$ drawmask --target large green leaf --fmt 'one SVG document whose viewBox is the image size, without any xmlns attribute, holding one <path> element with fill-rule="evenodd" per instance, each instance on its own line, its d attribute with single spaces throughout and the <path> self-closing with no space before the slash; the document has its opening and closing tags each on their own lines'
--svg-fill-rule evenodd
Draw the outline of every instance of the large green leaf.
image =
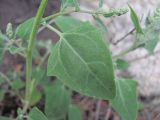
<svg viewBox="0 0 160 120">
<path fill-rule="evenodd" d="M 49 120 L 53 120 L 53 117 L 56 120 L 60 120 L 65 118 L 69 108 L 70 100 L 70 92 L 65 89 L 64 85 L 62 85 L 62 83 L 58 80 L 57 80 L 54 85 L 48 86 L 47 85 L 46 92 L 45 108 L 45 112 Z"/>
<path fill-rule="evenodd" d="M 60 16 L 56 18 L 55 17 L 55 22 L 57 26 L 62 30 L 60 31 L 66 32 L 74 29 L 78 27 L 79 26 L 80 26 L 84 23 L 78 20 L 73 18 L 74 17 L 64 16 Z"/>
<path fill-rule="evenodd" d="M 138 109 L 137 91 L 137 83 L 135 81 L 131 80 L 119 79 L 121 80 L 116 80 L 117 90 L 117 94 L 115 98 L 110 102 L 112 102 L 112 106 L 118 113 L 122 118 L 124 120 L 136 120 Z"/>
<path fill-rule="evenodd" d="M 136 29 L 137 34 L 138 33 L 141 33 L 142 35 L 143 31 L 142 29 L 137 15 L 133 8 L 129 5 L 129 6 L 131 13 L 130 15 L 133 23 Z"/>
<path fill-rule="evenodd" d="M 69 110 L 68 116 L 68 120 L 82 120 L 82 115 L 81 111 L 79 107 L 75 105 L 70 105 Z"/>
<path fill-rule="evenodd" d="M 30 35 L 34 20 L 34 18 L 31 18 L 27 20 L 21 24 L 16 28 L 16 33 L 15 33 L 17 37 L 19 37 L 25 40 L 28 40 L 29 39 L 29 35 Z"/>
<path fill-rule="evenodd" d="M 101 33 L 95 27 L 88 23 L 82 23 L 84 24 L 72 30 L 66 32 L 62 34 L 59 42 L 55 45 L 49 58 L 48 65 L 48 75 L 51 76 L 57 76 L 63 83 L 67 85 L 74 90 L 75 90 L 85 95 L 97 98 L 104 99 L 112 99 L 115 97 L 116 91 L 114 76 L 113 64 L 112 63 L 111 54 L 108 47 L 103 40 Z"/>
<path fill-rule="evenodd" d="M 48 120 L 46 116 L 37 108 L 36 107 L 32 109 L 29 114 L 29 120 Z"/>
</svg>

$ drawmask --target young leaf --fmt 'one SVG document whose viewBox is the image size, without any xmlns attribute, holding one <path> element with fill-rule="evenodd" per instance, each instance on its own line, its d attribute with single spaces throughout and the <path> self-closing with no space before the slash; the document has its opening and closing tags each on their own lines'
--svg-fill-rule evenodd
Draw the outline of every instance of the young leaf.
<svg viewBox="0 0 160 120">
<path fill-rule="evenodd" d="M 101 19 L 97 16 L 93 16 L 93 17 L 97 23 L 99 27 L 104 33 L 107 32 L 108 32 L 108 30 L 106 26 Z"/>
<path fill-rule="evenodd" d="M 25 85 L 25 83 L 21 80 L 14 80 L 12 86 L 13 89 L 20 89 L 24 87 Z"/>
<path fill-rule="evenodd" d="M 33 79 L 30 86 L 31 93 L 30 98 L 30 105 L 34 105 L 40 100 L 42 96 L 41 92 L 37 89 L 37 83 L 38 81 L 34 79 Z"/>
<path fill-rule="evenodd" d="M 21 24 L 16 28 L 16 33 L 15 34 L 16 36 L 21 38 L 25 40 L 28 40 L 29 39 L 29 35 L 30 35 L 34 20 L 34 18 L 31 18 L 27 20 Z"/>
<path fill-rule="evenodd" d="M 62 0 L 62 9 L 69 7 L 75 7 L 77 11 L 80 9 L 79 6 L 79 4 L 77 0 Z"/>
<path fill-rule="evenodd" d="M 70 92 L 65 89 L 65 88 L 59 80 L 55 80 L 57 81 L 53 84 L 55 85 L 47 86 L 46 91 L 46 97 L 45 108 L 45 112 L 47 116 L 48 119 L 51 120 L 54 118 L 56 120 L 60 120 L 65 118 L 69 108 L 70 100 Z"/>
<path fill-rule="evenodd" d="M 99 8 L 101 8 L 103 6 L 104 2 L 104 0 L 99 0 Z"/>
<path fill-rule="evenodd" d="M 29 114 L 29 120 L 48 120 L 46 116 L 37 108 L 36 107 L 32 109 Z"/>
<path fill-rule="evenodd" d="M 76 28 L 82 25 L 84 23 L 78 20 L 73 18 L 74 17 L 64 16 L 60 16 L 56 18 L 55 17 L 55 22 L 57 26 L 62 30 L 60 31 L 66 32 Z"/>
<path fill-rule="evenodd" d="M 159 39 L 160 35 L 159 37 L 160 29 L 160 25 L 159 27 L 160 20 L 158 20 L 154 21 L 153 23 L 151 23 L 148 25 L 146 27 L 143 31 L 144 31 L 144 34 L 137 34 L 137 46 L 141 46 L 148 50 L 149 53 L 152 54 L 154 53 L 154 50 L 158 43 Z"/>
<path fill-rule="evenodd" d="M 69 110 L 68 116 L 68 120 L 84 120 L 82 118 L 82 114 L 80 108 L 78 106 L 74 105 L 70 105 Z"/>
<path fill-rule="evenodd" d="M 121 70 L 127 70 L 129 66 L 129 63 L 126 61 L 121 59 L 117 59 L 116 62 L 117 68 Z"/>
<path fill-rule="evenodd" d="M 0 64 L 1 62 L 1 61 L 3 58 L 5 50 L 4 51 L 5 48 L 4 41 L 6 37 L 6 36 L 1 33 L 1 30 L 0 33 Z"/>
<path fill-rule="evenodd" d="M 137 83 L 135 81 L 131 80 L 119 79 L 121 80 L 116 80 L 117 90 L 117 94 L 115 98 L 111 101 L 112 105 L 112 107 L 116 110 L 123 120 L 136 120 L 138 109 L 137 91 Z"/>
<path fill-rule="evenodd" d="M 67 85 L 74 90 L 79 92 L 85 95 L 97 98 L 104 99 L 112 99 L 115 97 L 116 91 L 115 83 L 114 78 L 113 64 L 112 63 L 111 54 L 108 47 L 104 42 L 101 34 L 95 27 L 88 23 L 82 23 L 84 24 L 74 29 L 64 33 L 62 35 L 59 42 L 55 45 L 49 58 L 48 65 L 48 75 L 51 76 L 57 76 L 63 83 Z"/>
<path fill-rule="evenodd" d="M 136 13 L 130 5 L 128 5 L 130 9 L 131 13 L 130 15 L 133 23 L 136 29 L 137 34 L 138 33 L 141 33 L 142 35 L 143 31 L 140 24 L 138 17 Z"/>
</svg>

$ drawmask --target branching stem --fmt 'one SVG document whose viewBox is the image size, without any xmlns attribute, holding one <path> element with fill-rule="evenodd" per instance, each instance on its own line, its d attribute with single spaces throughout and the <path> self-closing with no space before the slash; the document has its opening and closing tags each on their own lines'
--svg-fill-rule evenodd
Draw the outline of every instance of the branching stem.
<svg viewBox="0 0 160 120">
<path fill-rule="evenodd" d="M 32 77 L 31 79 L 32 73 L 32 58 L 34 49 L 36 37 L 40 23 L 41 23 L 41 20 L 45 10 L 48 0 L 42 0 L 41 4 L 39 8 L 34 22 L 33 27 L 31 31 L 30 37 L 29 38 L 29 42 L 27 51 L 26 66 L 26 92 L 25 96 L 26 94 L 25 99 L 27 104 L 29 102 L 31 93 L 30 92 L 30 85 L 32 81 Z"/>
</svg>

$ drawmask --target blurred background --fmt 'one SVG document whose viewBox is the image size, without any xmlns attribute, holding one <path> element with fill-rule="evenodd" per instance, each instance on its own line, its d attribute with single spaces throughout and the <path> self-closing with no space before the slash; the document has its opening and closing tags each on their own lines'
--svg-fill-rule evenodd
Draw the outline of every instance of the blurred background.
<svg viewBox="0 0 160 120">
<path fill-rule="evenodd" d="M 151 55 L 144 49 L 140 48 L 124 56 L 123 60 L 124 59 L 130 63 L 129 70 L 119 71 L 116 72 L 118 76 L 133 78 L 137 81 L 139 85 L 138 89 L 139 97 L 143 104 L 143 109 L 139 111 L 139 116 L 138 120 L 160 120 L 160 61 L 160 43 L 155 50 L 155 54 Z M 40 0 L 0 0 L 0 29 L 2 32 L 5 31 L 6 27 L 9 22 L 13 24 L 14 28 L 18 25 L 23 22 L 27 19 L 35 15 L 37 9 L 40 3 Z M 126 49 L 130 47 L 135 39 L 132 34 L 126 37 L 122 40 L 119 40 L 122 38 L 128 33 L 133 30 L 134 27 L 132 23 L 130 17 L 129 13 L 122 16 L 111 18 L 106 19 L 102 18 L 102 19 L 107 27 L 108 31 L 105 35 L 106 40 L 110 42 L 110 46 L 114 55 L 115 55 Z M 158 8 L 160 4 L 160 0 L 105 0 L 104 9 L 114 8 L 118 8 L 127 7 L 127 2 L 134 8 L 138 15 L 141 21 L 142 27 L 145 23 L 146 17 L 154 12 Z M 3 63 L 0 67 L 0 70 L 5 72 L 11 67 L 15 67 L 18 69 L 19 66 L 24 64 L 24 60 L 19 57 L 14 57 L 9 54 L 7 54 L 5 59 Z M 104 120 L 105 114 L 110 114 L 110 120 L 119 120 L 118 116 L 112 111 L 108 112 L 110 109 L 106 108 L 106 104 L 105 106 L 102 100 L 100 103 L 98 101 L 94 104 L 100 104 L 100 110 L 99 110 L 102 115 L 100 120 Z M 60 0 L 49 0 L 49 3 L 45 13 L 45 16 L 52 14 L 58 11 L 60 7 Z M 97 8 L 98 4 L 98 0 L 80 0 L 81 7 L 89 10 L 93 9 L 93 10 Z M 49 31 L 45 31 L 41 33 L 37 36 L 41 39 L 50 39 L 54 41 L 58 40 L 56 35 Z M 75 13 L 71 15 L 84 21 L 88 20 L 95 23 L 93 18 L 89 15 L 83 14 L 77 14 Z M 87 102 L 85 101 L 85 105 L 91 106 L 93 101 L 89 99 Z M 92 120 L 92 115 L 85 119 Z M 85 108 L 88 109 L 90 108 Z"/>
</svg>

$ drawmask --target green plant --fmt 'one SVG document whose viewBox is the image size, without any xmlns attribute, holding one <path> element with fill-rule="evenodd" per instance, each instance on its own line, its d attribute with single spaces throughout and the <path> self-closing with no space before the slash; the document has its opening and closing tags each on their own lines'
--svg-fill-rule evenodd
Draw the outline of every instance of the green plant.
<svg viewBox="0 0 160 120">
<path fill-rule="evenodd" d="M 108 30 L 99 16 L 103 16 L 107 18 L 115 16 L 119 16 L 128 13 L 128 8 L 104 10 L 102 8 L 103 4 L 103 0 L 100 0 L 98 9 L 94 11 L 87 11 L 81 9 L 77 0 L 62 0 L 61 9 L 58 13 L 42 18 L 48 1 L 46 0 L 42 0 L 40 7 L 35 18 L 32 18 L 19 25 L 14 32 L 10 23 L 7 25 L 6 34 L 0 33 L 0 58 L 2 58 L 7 50 L 12 54 L 18 54 L 26 59 L 26 74 L 24 72 L 24 71 L 18 75 L 15 73 L 6 75 L 0 72 L 1 79 L 0 77 L 1 83 L 7 82 L 9 86 L 11 86 L 13 93 L 20 98 L 23 105 L 23 107 L 17 110 L 18 117 L 13 120 L 22 120 L 26 118 L 29 120 L 63 120 L 67 117 L 68 120 L 82 120 L 81 111 L 79 107 L 71 103 L 71 99 L 72 91 L 76 91 L 87 96 L 102 100 L 109 100 L 111 105 L 117 112 L 123 120 L 136 120 L 138 108 L 137 83 L 133 80 L 116 77 L 114 73 L 115 69 L 126 70 L 130 64 L 120 58 L 126 54 L 140 47 L 145 47 L 152 54 L 158 40 L 159 27 L 154 26 L 159 22 L 159 17 L 155 15 L 155 16 L 149 19 L 149 22 L 144 29 L 141 28 L 139 20 L 133 8 L 129 5 L 131 17 L 136 31 L 135 35 L 137 39 L 131 48 L 115 56 L 112 56 L 108 43 L 105 43 L 102 33 Z M 40 26 L 43 26 L 59 35 L 60 40 L 53 46 L 50 41 L 45 42 L 43 41 L 38 41 L 35 45 L 37 38 L 36 38 Z M 67 15 L 73 12 L 91 14 L 98 24 L 98 28 L 90 23 L 88 22 L 83 22 Z M 37 88 L 39 85 L 44 87 L 45 103 L 44 114 L 34 105 L 39 102 L 43 95 Z M 41 57 L 38 52 L 38 48 L 42 47 L 46 49 L 45 56 Z M 32 61 L 37 57 L 41 58 L 38 66 L 33 65 Z M 44 64 L 49 55 L 47 71 L 42 68 Z M 54 82 L 50 81 L 50 77 L 46 76 L 56 76 L 58 80 Z M 1 88 L 0 95 L 0 100 L 3 99 L 5 91 Z M 59 29 L 50 24 L 49 20 L 54 20 L 55 24 Z M 25 96 L 20 93 L 20 89 L 24 88 L 25 85 Z M 26 84 L 20 78 L 25 74 L 26 75 Z M 0 117 L 1 120 L 10 120 L 11 118 Z M 155 40 L 154 44 L 152 44 L 151 40 Z"/>
</svg>

